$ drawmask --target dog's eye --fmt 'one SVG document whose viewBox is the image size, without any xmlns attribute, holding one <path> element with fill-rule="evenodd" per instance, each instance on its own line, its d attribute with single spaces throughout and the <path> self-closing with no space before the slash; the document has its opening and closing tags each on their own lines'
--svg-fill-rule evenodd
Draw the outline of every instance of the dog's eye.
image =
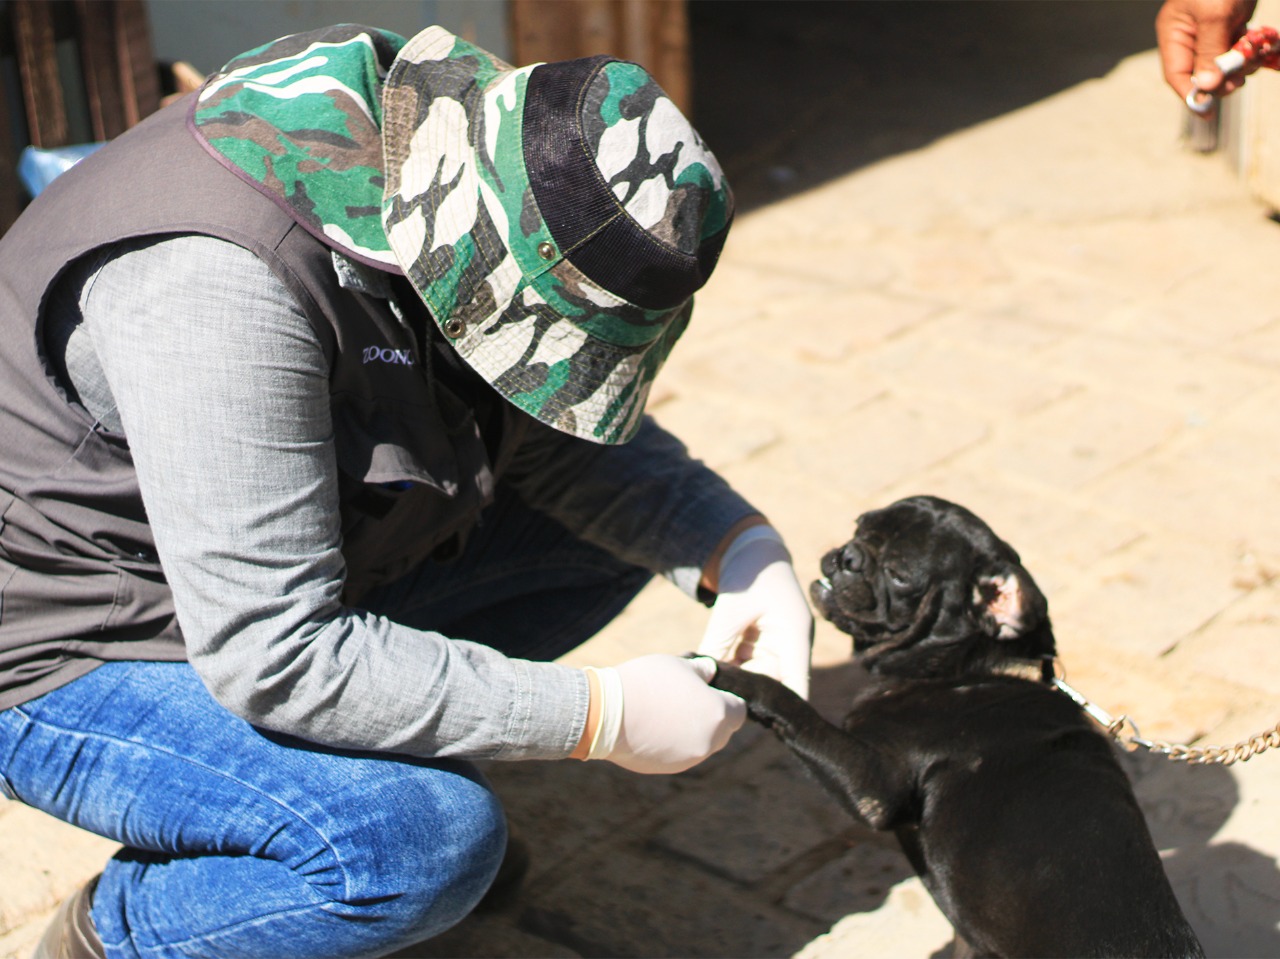
<svg viewBox="0 0 1280 959">
<path fill-rule="evenodd" d="M 894 569 L 886 568 L 885 571 L 886 575 L 893 586 L 899 588 L 906 588 L 910 586 L 910 581 L 903 575 Z"/>
</svg>

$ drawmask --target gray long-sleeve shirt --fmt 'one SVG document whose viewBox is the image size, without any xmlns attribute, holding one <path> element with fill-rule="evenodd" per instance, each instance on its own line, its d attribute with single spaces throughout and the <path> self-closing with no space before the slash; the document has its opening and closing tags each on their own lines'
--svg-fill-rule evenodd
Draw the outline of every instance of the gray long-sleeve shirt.
<svg viewBox="0 0 1280 959">
<path fill-rule="evenodd" d="M 563 665 L 515 660 L 485 646 L 411 628 L 341 603 L 344 574 L 326 360 L 310 324 L 273 273 L 250 252 L 224 241 L 197 235 L 122 244 L 77 267 L 57 289 L 47 323 L 51 352 L 92 414 L 127 437 L 162 565 L 170 585 L 190 660 L 211 691 L 228 708 L 256 724 L 331 745 L 430 756 L 557 759 L 570 753 L 582 732 L 588 697 L 584 675 Z M 685 454 L 680 444 L 650 422 L 637 439 L 622 447 L 598 447 L 538 426 L 520 451 L 508 477 L 528 503 L 549 513 L 583 538 L 663 575 L 692 595 L 704 561 L 733 523 L 754 511 L 718 477 Z M 342 283 L 376 294 L 386 277 L 335 257 Z"/>
</svg>

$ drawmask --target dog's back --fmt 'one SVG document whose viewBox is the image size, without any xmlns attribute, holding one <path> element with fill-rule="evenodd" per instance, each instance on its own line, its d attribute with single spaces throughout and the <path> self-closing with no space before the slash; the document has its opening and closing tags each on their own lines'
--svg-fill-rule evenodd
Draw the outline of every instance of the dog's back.
<svg viewBox="0 0 1280 959">
<path fill-rule="evenodd" d="M 899 797 L 894 828 L 904 852 L 973 955 L 1090 956 L 1199 956 L 1203 953 L 1174 896 L 1128 780 L 1105 737 L 1064 697 L 1034 681 L 1009 676 L 962 681 L 927 681 L 881 685 L 857 703 L 845 726 L 852 735 L 885 743 L 910 770 L 910 788 Z"/>
</svg>

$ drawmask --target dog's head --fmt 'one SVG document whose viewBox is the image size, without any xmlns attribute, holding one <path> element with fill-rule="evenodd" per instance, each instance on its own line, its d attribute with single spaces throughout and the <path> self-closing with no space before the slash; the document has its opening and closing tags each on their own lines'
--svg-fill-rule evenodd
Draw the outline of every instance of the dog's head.
<svg viewBox="0 0 1280 959">
<path fill-rule="evenodd" d="M 855 655 L 873 672 L 913 677 L 939 677 L 995 668 L 1007 660 L 1036 660 L 1056 654 L 1046 600 L 1014 550 L 968 509 L 935 497 L 916 496 L 860 516 L 852 541 L 824 555 L 821 565 L 824 578 L 813 583 L 809 594 L 823 617 L 853 637 Z"/>
</svg>

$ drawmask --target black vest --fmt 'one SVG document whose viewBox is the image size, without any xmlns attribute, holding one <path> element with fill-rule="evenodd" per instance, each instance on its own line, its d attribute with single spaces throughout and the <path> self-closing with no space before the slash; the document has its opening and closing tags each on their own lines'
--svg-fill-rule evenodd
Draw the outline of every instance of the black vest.
<svg viewBox="0 0 1280 959">
<path fill-rule="evenodd" d="M 391 580 L 462 537 L 474 523 L 529 422 L 516 408 L 503 402 L 496 449 L 487 452 L 469 405 L 433 382 L 429 348 L 396 318 L 385 301 L 340 287 L 328 248 L 273 202 L 209 155 L 186 129 L 186 98 L 149 118 L 65 173 L 35 200 L 0 241 L 0 709 L 44 692 L 108 659 L 179 660 L 185 658 L 169 589 L 155 552 L 126 438 L 105 431 L 56 384 L 43 354 L 41 317 L 47 295 L 65 267 L 96 248 L 131 237 L 192 232 L 222 238 L 254 252 L 279 277 L 309 319 L 328 358 L 340 491 L 347 602 L 354 603 L 372 586 Z M 414 363 L 365 363 L 369 350 L 407 351 Z"/>
</svg>

